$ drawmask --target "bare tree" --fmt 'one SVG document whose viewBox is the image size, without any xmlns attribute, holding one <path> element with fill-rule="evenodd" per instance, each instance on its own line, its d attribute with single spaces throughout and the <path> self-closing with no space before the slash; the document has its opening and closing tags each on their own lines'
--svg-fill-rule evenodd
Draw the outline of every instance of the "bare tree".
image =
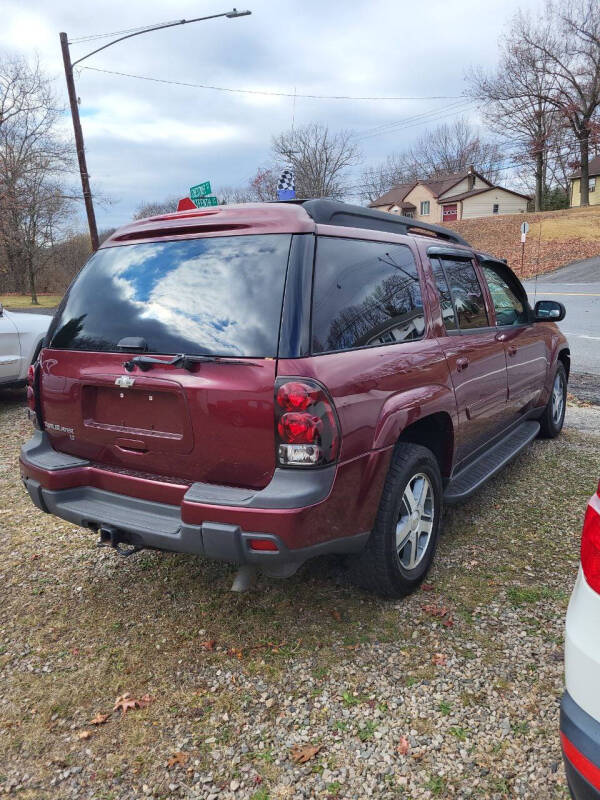
<svg viewBox="0 0 600 800">
<path fill-rule="evenodd" d="M 257 201 L 262 202 L 276 199 L 276 192 L 279 175 L 274 166 L 267 167 L 259 167 L 256 173 L 250 180 L 248 186 L 248 192 L 252 201 Z"/>
<path fill-rule="evenodd" d="M 348 192 L 348 170 L 358 162 L 359 152 L 349 131 L 331 132 L 327 126 L 320 123 L 312 123 L 275 136 L 272 141 L 272 149 L 279 169 L 289 165 L 294 170 L 296 195 L 301 198 L 320 197 L 341 198 Z"/>
<path fill-rule="evenodd" d="M 546 68 L 546 59 L 523 43 L 522 16 L 517 16 L 513 20 L 506 34 L 500 41 L 500 60 L 495 72 L 486 72 L 481 69 L 473 69 L 467 75 L 468 94 L 481 103 L 481 112 L 484 119 L 491 128 L 504 136 L 513 135 L 512 155 L 518 164 L 534 165 L 535 185 L 535 211 L 542 210 L 542 201 L 546 185 L 550 142 L 560 126 L 555 107 L 546 99 L 557 83 Z"/>
<path fill-rule="evenodd" d="M 362 197 L 371 202 L 383 195 L 393 187 L 403 184 L 416 182 L 420 177 L 428 177 L 415 170 L 415 165 L 413 161 L 409 161 L 399 154 L 391 154 L 386 157 L 385 161 L 373 167 L 366 168 L 361 175 Z"/>
<path fill-rule="evenodd" d="M 244 187 L 238 187 L 227 185 L 219 188 L 215 193 L 221 205 L 238 204 L 252 202 L 254 198 L 252 197 L 248 188 Z"/>
<path fill-rule="evenodd" d="M 503 151 L 498 143 L 489 141 L 482 137 L 478 130 L 465 119 L 461 118 L 452 123 L 446 123 L 426 132 L 406 154 L 407 169 L 415 171 L 420 170 L 421 177 L 434 178 L 465 171 L 472 165 L 486 178 L 493 183 L 497 182 L 502 171 L 501 166 Z"/>
<path fill-rule="evenodd" d="M 20 114 L 27 113 L 37 113 L 43 110 L 45 100 L 47 99 L 48 83 L 37 61 L 31 69 L 21 57 L 6 57 L 0 60 L 0 126 Z"/>
<path fill-rule="evenodd" d="M 55 244 L 44 271 L 44 282 L 47 291 L 63 292 L 92 253 L 90 238 L 88 232 L 77 232 L 66 228 L 63 238 Z"/>
<path fill-rule="evenodd" d="M 472 165 L 486 178 L 495 184 L 499 179 L 502 171 L 503 150 L 499 144 L 489 141 L 481 136 L 478 130 L 465 119 L 461 118 L 450 124 L 443 124 L 427 131 L 419 138 L 413 146 L 399 153 L 391 155 L 380 165 L 363 172 L 364 197 L 371 201 L 398 184 L 411 182 L 421 179 L 433 179 L 456 173 L 464 172 Z"/>
<path fill-rule="evenodd" d="M 0 107 L 4 109 L 4 116 L 0 125 L 0 247 L 15 289 L 22 292 L 27 287 L 30 291 L 33 304 L 37 303 L 36 280 L 47 261 L 61 227 L 65 221 L 71 200 L 63 185 L 65 174 L 71 167 L 68 144 L 58 135 L 57 128 L 61 113 L 52 92 L 49 80 L 42 75 L 37 64 L 31 69 L 22 58 L 0 62 Z"/>
<path fill-rule="evenodd" d="M 136 220 L 142 219 L 147 217 L 158 216 L 175 212 L 177 209 L 179 198 L 173 195 L 161 201 L 151 201 L 139 205 L 134 212 L 133 219 Z"/>
<path fill-rule="evenodd" d="M 279 175 L 276 167 L 272 166 L 259 167 L 256 172 L 249 180 L 246 185 L 236 187 L 234 186 L 226 186 L 221 188 L 217 193 L 221 203 L 225 204 L 234 203 L 243 203 L 272 201 L 277 199 L 276 191 Z"/>
<path fill-rule="evenodd" d="M 589 206 L 589 146 L 595 123 L 595 117 L 600 107 L 600 15 L 597 0 L 566 0 L 559 5 L 551 0 L 547 0 L 543 20 L 534 23 L 528 16 L 521 13 L 517 18 L 517 25 L 524 47 L 528 49 L 547 77 L 547 86 L 542 94 L 543 100 L 554 108 L 569 126 L 578 143 L 581 172 L 581 206 Z"/>
</svg>

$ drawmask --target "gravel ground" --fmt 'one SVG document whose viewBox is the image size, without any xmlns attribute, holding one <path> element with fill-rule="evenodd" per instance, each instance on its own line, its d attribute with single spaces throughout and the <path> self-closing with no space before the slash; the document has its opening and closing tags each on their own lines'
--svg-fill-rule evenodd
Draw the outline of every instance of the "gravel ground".
<svg viewBox="0 0 600 800">
<path fill-rule="evenodd" d="M 580 403 L 594 404 L 600 406 L 600 375 L 584 372 L 572 372 L 569 378 L 569 390 Z"/>
<path fill-rule="evenodd" d="M 558 702 L 562 691 L 563 619 L 577 567 L 579 537 L 584 506 L 597 481 L 600 410 L 569 407 L 567 428 L 558 441 L 538 441 L 471 501 L 448 512 L 435 567 L 421 591 L 401 602 L 382 602 L 351 587 L 338 561 L 316 561 L 288 581 L 263 579 L 243 597 L 230 594 L 231 568 L 189 557 L 146 552 L 127 560 L 93 547 L 94 535 L 36 511 L 25 497 L 17 476 L 17 448 L 30 432 L 22 412 L 22 395 L 6 393 L 0 396 L 0 581 L 3 585 L 0 624 L 0 793 L 23 798 L 128 799 L 144 797 L 237 800 L 279 798 L 567 798 L 558 742 Z M 308 758 L 305 764 L 293 763 L 293 747 Z M 125 713 L 112 707 L 126 693 L 120 707 L 139 703 Z"/>
</svg>

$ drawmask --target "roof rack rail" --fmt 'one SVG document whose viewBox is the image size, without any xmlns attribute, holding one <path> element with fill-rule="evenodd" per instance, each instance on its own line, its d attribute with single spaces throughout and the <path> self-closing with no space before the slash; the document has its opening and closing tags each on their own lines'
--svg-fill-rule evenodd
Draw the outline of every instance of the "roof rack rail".
<svg viewBox="0 0 600 800">
<path fill-rule="evenodd" d="M 326 224 L 375 230 L 401 234 L 418 233 L 422 231 L 436 238 L 467 246 L 471 245 L 458 234 L 444 227 L 421 222 L 408 217 L 402 216 L 328 199 L 311 199 L 302 201 L 291 201 L 302 205 L 312 219 L 318 224 Z"/>
</svg>

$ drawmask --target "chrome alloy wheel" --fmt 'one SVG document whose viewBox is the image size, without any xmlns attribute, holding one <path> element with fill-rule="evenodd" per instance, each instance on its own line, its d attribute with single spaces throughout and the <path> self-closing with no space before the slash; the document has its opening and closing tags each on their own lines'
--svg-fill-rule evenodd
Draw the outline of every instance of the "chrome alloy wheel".
<svg viewBox="0 0 600 800">
<path fill-rule="evenodd" d="M 403 494 L 399 517 L 396 527 L 396 549 L 400 563 L 405 570 L 412 570 L 420 563 L 426 553 L 433 529 L 435 508 L 433 488 L 429 479 L 425 474 L 419 473 L 409 480 Z"/>
<path fill-rule="evenodd" d="M 559 371 L 555 378 L 553 387 L 551 400 L 552 418 L 553 421 L 556 426 L 560 425 L 564 409 L 564 388 L 562 375 Z"/>
</svg>

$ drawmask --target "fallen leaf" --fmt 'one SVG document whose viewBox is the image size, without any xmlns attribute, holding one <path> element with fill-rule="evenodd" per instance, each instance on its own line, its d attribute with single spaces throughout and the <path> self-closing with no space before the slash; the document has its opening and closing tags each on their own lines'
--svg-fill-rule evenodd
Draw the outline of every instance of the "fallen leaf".
<svg viewBox="0 0 600 800">
<path fill-rule="evenodd" d="M 434 588 L 433 584 L 425 583 L 423 583 L 421 588 L 422 588 L 423 591 L 432 591 L 435 589 Z"/>
<path fill-rule="evenodd" d="M 333 617 L 337 622 L 341 622 L 342 618 L 340 613 L 337 609 L 333 609 L 332 611 L 331 609 L 331 614 Z"/>
<path fill-rule="evenodd" d="M 139 706 L 140 708 L 144 708 L 150 705 L 155 699 L 154 697 L 147 693 L 142 696 L 139 701 Z"/>
<path fill-rule="evenodd" d="M 448 628 L 453 627 L 454 623 L 453 619 L 452 617 L 448 617 L 443 621 L 443 625 Z"/>
<path fill-rule="evenodd" d="M 90 738 L 92 734 L 92 732 L 88 730 L 81 730 L 78 735 L 79 739 L 86 740 Z"/>
<path fill-rule="evenodd" d="M 400 740 L 399 744 L 397 745 L 396 750 L 400 755 L 405 755 L 408 751 L 410 747 L 409 742 L 407 738 L 403 736 Z"/>
<path fill-rule="evenodd" d="M 437 665 L 441 666 L 445 666 L 447 662 L 447 656 L 441 653 L 435 653 L 432 658 L 432 662 Z"/>
<path fill-rule="evenodd" d="M 188 754 L 181 751 L 178 751 L 171 756 L 168 760 L 167 765 L 168 768 L 172 768 L 176 766 L 184 766 L 187 762 L 189 758 Z"/>
<path fill-rule="evenodd" d="M 433 604 L 422 605 L 423 610 L 430 615 L 442 618 L 448 614 L 448 608 L 444 606 L 441 606 Z"/>
<path fill-rule="evenodd" d="M 212 639 L 201 642 L 201 646 L 202 648 L 209 651 L 213 651 L 215 648 L 216 644 L 216 640 Z"/>
<path fill-rule="evenodd" d="M 90 721 L 90 724 L 96 725 L 100 725 L 106 723 L 109 717 L 109 715 L 107 714 L 97 713 L 94 718 Z"/>
<path fill-rule="evenodd" d="M 323 746 L 321 745 L 306 745 L 300 746 L 296 745 L 291 749 L 290 753 L 292 760 L 297 764 L 302 764 L 307 762 L 320 752 Z"/>
<path fill-rule="evenodd" d="M 128 710 L 132 710 L 140 707 L 140 702 L 136 699 L 131 697 L 129 693 L 125 693 L 117 698 L 114 706 L 113 711 L 121 710 L 123 717 L 127 712 Z"/>
</svg>

